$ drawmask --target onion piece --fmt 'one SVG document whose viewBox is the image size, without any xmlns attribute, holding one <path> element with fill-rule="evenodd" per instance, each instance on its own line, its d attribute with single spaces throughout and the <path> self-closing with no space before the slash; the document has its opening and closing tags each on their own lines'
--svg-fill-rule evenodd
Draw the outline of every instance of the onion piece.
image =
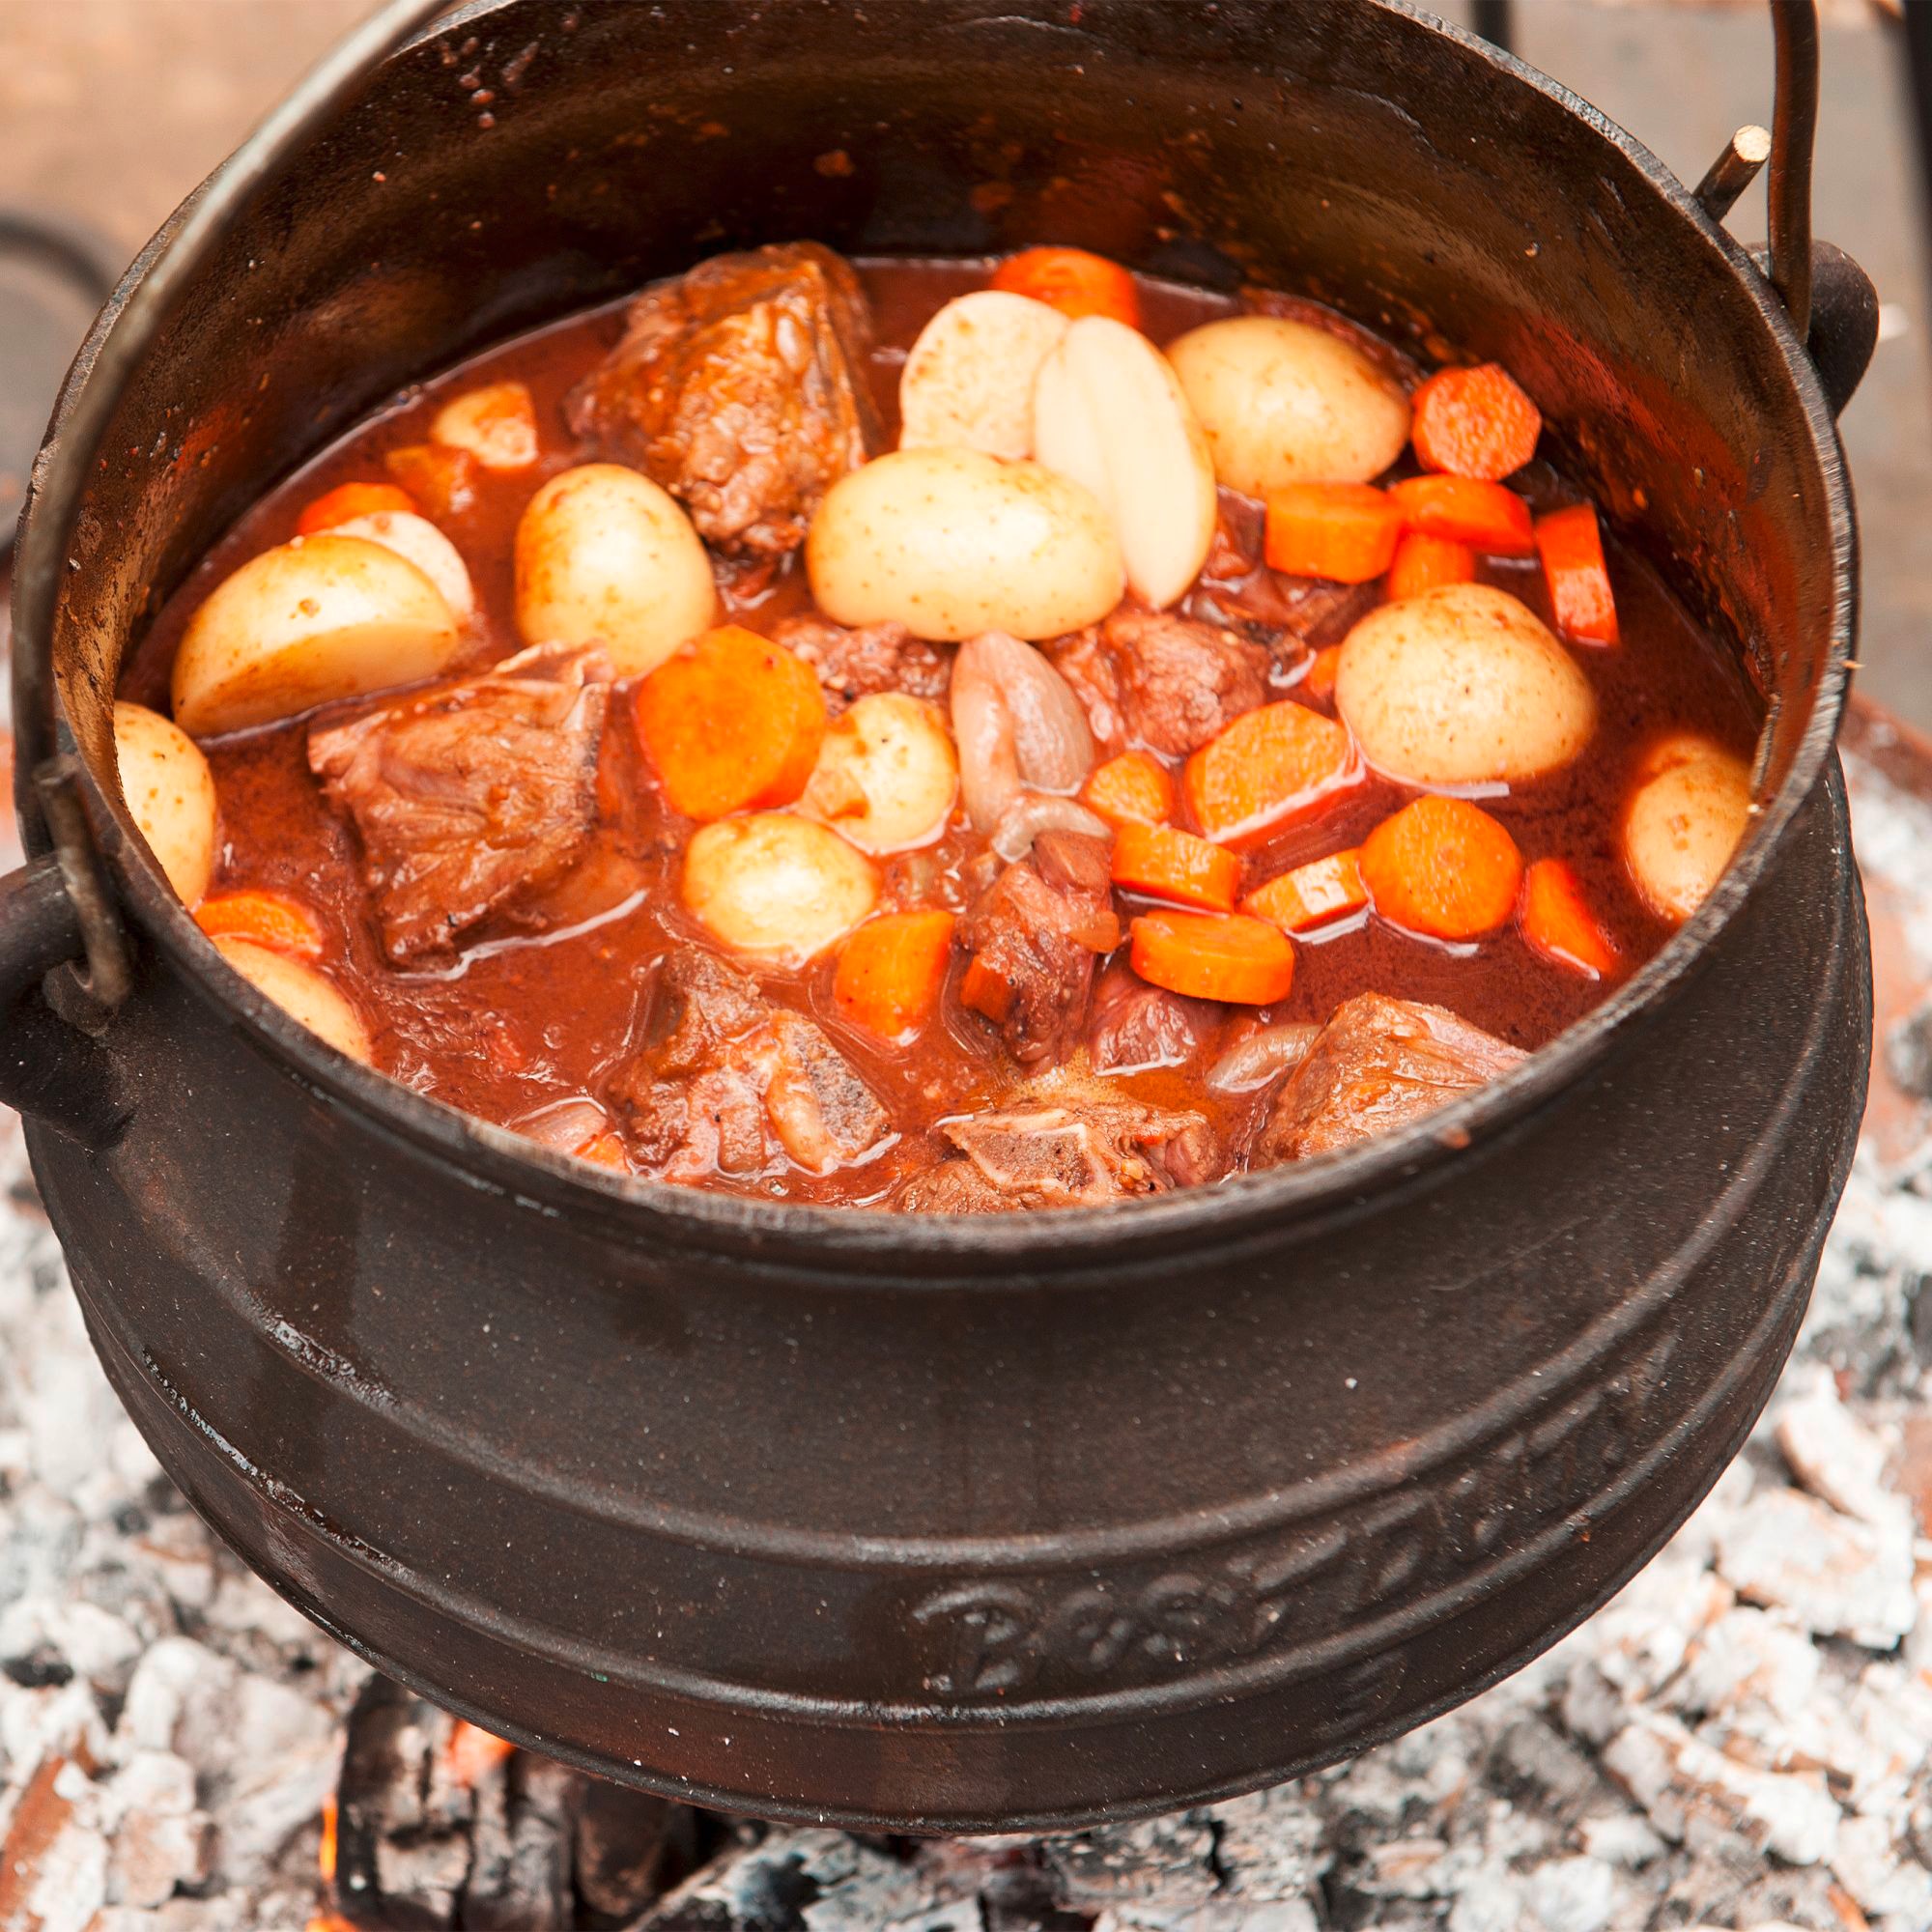
<svg viewBox="0 0 1932 1932">
<path fill-rule="evenodd" d="M 1091 835 L 1112 841 L 1113 830 L 1099 817 L 1070 798 L 1022 789 L 1000 818 L 991 835 L 991 844 L 1000 857 L 1011 863 L 1025 857 L 1041 831 L 1060 830 Z"/>
<path fill-rule="evenodd" d="M 1071 687 L 1037 649 L 1004 633 L 987 631 L 964 642 L 952 668 L 950 698 L 953 730 L 959 753 L 961 796 L 973 828 L 984 834 L 995 830 L 1024 787 L 1044 793 L 1071 794 L 1083 783 L 1094 761 L 1094 744 L 1085 710 Z"/>
<path fill-rule="evenodd" d="M 1213 1093 L 1245 1094 L 1256 1092 L 1297 1067 L 1307 1056 L 1321 1028 L 1311 1022 L 1293 1022 L 1265 1026 L 1248 1034 L 1221 1055 L 1206 1075 L 1206 1084 Z"/>
</svg>

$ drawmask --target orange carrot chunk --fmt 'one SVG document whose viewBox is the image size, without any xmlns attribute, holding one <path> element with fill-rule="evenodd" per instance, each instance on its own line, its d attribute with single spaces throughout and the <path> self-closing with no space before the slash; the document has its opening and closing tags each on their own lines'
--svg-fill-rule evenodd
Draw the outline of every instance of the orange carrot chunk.
<svg viewBox="0 0 1932 1932">
<path fill-rule="evenodd" d="M 1437 586 L 1473 581 L 1476 573 L 1476 554 L 1467 544 L 1409 530 L 1400 538 L 1388 575 L 1387 595 L 1392 601 L 1412 598 Z"/>
<path fill-rule="evenodd" d="M 1040 246 L 1024 250 L 1002 261 L 992 278 L 991 287 L 1039 300 L 1073 319 L 1102 315 L 1138 328 L 1141 321 L 1137 290 L 1129 271 L 1106 258 L 1073 247 Z"/>
<path fill-rule="evenodd" d="M 1353 848 L 1303 865 L 1265 883 L 1242 901 L 1243 910 L 1276 923 L 1291 933 L 1304 931 L 1359 910 L 1367 903 L 1367 892 L 1361 877 L 1358 851 Z"/>
<path fill-rule="evenodd" d="M 1519 921 L 1524 941 L 1542 957 L 1596 980 L 1611 977 L 1620 963 L 1620 954 L 1594 914 L 1573 867 L 1561 859 L 1542 859 L 1531 865 L 1524 875 Z"/>
<path fill-rule="evenodd" d="M 1164 766 L 1151 754 L 1141 752 L 1128 752 L 1099 764 L 1090 776 L 1079 795 L 1080 802 L 1116 830 L 1130 824 L 1152 825 L 1162 823 L 1172 815 L 1175 798 L 1174 781 Z"/>
<path fill-rule="evenodd" d="M 1004 1023 L 1011 1008 L 1015 989 L 1012 980 L 976 954 L 969 959 L 958 985 L 958 998 L 962 1006 L 998 1023 Z"/>
<path fill-rule="evenodd" d="M 1520 469 L 1534 455 L 1543 423 L 1535 404 L 1500 364 L 1487 363 L 1479 366 L 1444 369 L 1423 383 L 1413 393 L 1411 438 L 1417 459 L 1425 469 L 1478 480 L 1499 481 Z"/>
<path fill-rule="evenodd" d="M 1444 474 L 1409 478 L 1394 485 L 1389 493 L 1408 529 L 1470 546 L 1479 553 L 1526 558 L 1535 553 L 1531 518 L 1526 502 L 1498 483 Z"/>
<path fill-rule="evenodd" d="M 1522 875 L 1521 858 L 1511 836 L 1493 817 L 1466 800 L 1427 795 L 1413 801 L 1377 827 L 1360 847 L 1359 869 L 1378 916 L 1410 932 L 1458 941 L 1471 939 L 1503 925 L 1513 915 Z"/>
<path fill-rule="evenodd" d="M 1353 777 L 1356 769 L 1348 732 L 1340 724 L 1292 700 L 1282 700 L 1243 714 L 1186 760 L 1181 788 L 1194 822 L 1208 838 L 1222 839 L 1302 809 Z"/>
<path fill-rule="evenodd" d="M 1339 644 L 1325 647 L 1315 653 L 1303 677 L 1300 690 L 1309 699 L 1323 703 L 1331 703 L 1335 692 L 1341 648 Z"/>
<path fill-rule="evenodd" d="M 843 1019 L 884 1039 L 895 1042 L 907 1039 L 924 1024 L 937 1005 L 950 962 L 954 915 L 945 909 L 921 909 L 875 916 L 853 931 L 841 950 L 834 976 L 834 1002 Z"/>
<path fill-rule="evenodd" d="M 1243 1005 L 1265 1006 L 1288 997 L 1293 979 L 1293 948 L 1284 932 L 1265 921 L 1232 913 L 1155 912 L 1133 919 L 1130 962 L 1135 972 L 1146 981 L 1182 995 Z"/>
<path fill-rule="evenodd" d="M 426 442 L 397 448 L 386 453 L 384 463 L 397 482 L 414 497 L 424 515 L 436 522 L 465 513 L 473 506 L 482 470 L 474 456 L 463 449 Z"/>
<path fill-rule="evenodd" d="M 1120 827 L 1113 851 L 1112 880 L 1125 890 L 1185 905 L 1223 911 L 1232 910 L 1238 893 L 1242 870 L 1239 859 L 1220 846 L 1174 827 L 1129 824 Z"/>
<path fill-rule="evenodd" d="M 1351 583 L 1370 582 L 1389 569 L 1403 526 L 1401 515 L 1388 494 L 1365 483 L 1293 483 L 1270 492 L 1266 497 L 1264 557 L 1270 568 L 1291 575 Z"/>
<path fill-rule="evenodd" d="M 326 949 L 325 934 L 315 915 L 299 902 L 281 894 L 259 890 L 242 890 L 203 898 L 192 915 L 209 938 L 240 938 L 290 956 L 311 961 L 321 958 Z"/>
<path fill-rule="evenodd" d="M 393 484 L 362 482 L 344 483 L 309 502 L 300 512 L 297 524 L 297 535 L 312 535 L 355 519 L 377 514 L 416 513 L 416 503 L 406 491 Z"/>
<path fill-rule="evenodd" d="M 638 736 L 672 808 L 687 817 L 709 821 L 741 810 L 776 808 L 796 800 L 812 775 L 828 722 L 820 686 L 812 669 L 784 647 L 735 625 L 714 629 L 682 648 L 640 681 L 634 701 Z"/>
<path fill-rule="evenodd" d="M 1596 512 L 1587 501 L 1552 512 L 1535 522 L 1534 538 L 1542 562 L 1558 634 L 1573 641 L 1614 646 L 1620 641 L 1618 621 Z"/>
</svg>

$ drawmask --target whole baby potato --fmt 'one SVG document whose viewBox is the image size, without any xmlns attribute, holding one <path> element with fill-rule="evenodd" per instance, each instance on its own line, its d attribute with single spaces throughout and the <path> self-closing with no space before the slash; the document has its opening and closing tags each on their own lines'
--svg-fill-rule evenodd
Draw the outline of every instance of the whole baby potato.
<svg viewBox="0 0 1932 1932">
<path fill-rule="evenodd" d="M 518 627 L 526 644 L 602 642 L 620 678 L 644 674 L 712 624 L 717 597 L 708 555 L 689 518 L 670 495 L 638 471 L 613 464 L 588 464 L 561 471 L 536 491 L 520 521 L 515 539 L 515 601 Z"/>
<path fill-rule="evenodd" d="M 1229 488 L 1256 497 L 1290 482 L 1366 482 L 1379 475 L 1402 452 L 1409 436 L 1409 404 L 1401 387 L 1350 344 L 1321 328 L 1270 316 L 1242 316 L 1208 323 L 1180 336 L 1166 352 L 1207 438 L 1218 479 Z"/>
<path fill-rule="evenodd" d="M 996 289 L 971 291 L 945 304 L 925 326 L 907 355 L 900 382 L 900 447 L 967 447 L 1010 460 L 1033 454 L 1035 380 L 1041 363 L 1068 329 L 1067 317 L 1041 301 Z"/>
<path fill-rule="evenodd" d="M 1576 661 L 1526 607 L 1504 591 L 1479 583 L 1456 583 L 1378 608 L 1349 632 L 1336 666 L 1336 707 L 1370 765 L 1392 780 L 1422 786 L 1456 786 L 1527 780 L 1558 769 L 1577 758 L 1594 732 L 1598 709 L 1592 688 Z"/>
<path fill-rule="evenodd" d="M 149 708 L 124 700 L 114 704 L 114 732 L 122 789 L 128 810 L 177 895 L 190 910 L 205 895 L 213 872 L 216 838 L 216 791 L 207 760 L 190 739 L 172 722 Z"/>
<path fill-rule="evenodd" d="M 875 856 L 928 844 L 944 831 L 958 792 L 958 762 L 943 718 L 933 705 L 903 693 L 888 692 L 863 696 L 827 729 L 811 778 L 801 801 L 801 810 L 834 827 L 850 844 Z"/>
<path fill-rule="evenodd" d="M 786 969 L 799 967 L 829 949 L 871 913 L 879 893 L 878 875 L 869 861 L 825 826 L 788 812 L 762 812 L 719 820 L 699 828 L 686 848 L 681 886 L 684 906 L 720 941 L 741 954 Z"/>
<path fill-rule="evenodd" d="M 1639 768 L 1639 781 L 1626 805 L 1619 830 L 1627 868 L 1641 899 L 1660 917 L 1680 923 L 1700 907 L 1731 859 L 1747 827 L 1751 804 L 1749 770 L 1743 759 L 1706 739 L 1682 734 L 1654 749 Z"/>
<path fill-rule="evenodd" d="M 1120 542 L 1104 510 L 1088 489 L 1033 462 L 1004 462 L 976 450 L 924 447 L 887 454 L 843 476 L 825 497 L 807 537 L 807 562 L 814 599 L 827 616 L 850 627 L 899 621 L 921 639 L 957 641 L 995 629 L 1028 640 L 1055 637 L 1096 621 L 1117 605 L 1125 585 Z"/>
<path fill-rule="evenodd" d="M 312 967 L 246 940 L 224 936 L 213 942 L 225 960 L 255 987 L 315 1035 L 343 1054 L 365 1065 L 372 1063 L 372 1050 L 367 1031 L 353 1006 L 329 980 Z"/>
<path fill-rule="evenodd" d="M 444 668 L 459 648 L 459 621 L 424 571 L 384 544 L 331 531 L 296 540 L 255 556 L 223 582 L 198 609 L 185 632 L 173 668 L 172 696 L 175 723 L 195 738 L 240 729 L 298 714 L 322 703 L 426 678 Z"/>
</svg>

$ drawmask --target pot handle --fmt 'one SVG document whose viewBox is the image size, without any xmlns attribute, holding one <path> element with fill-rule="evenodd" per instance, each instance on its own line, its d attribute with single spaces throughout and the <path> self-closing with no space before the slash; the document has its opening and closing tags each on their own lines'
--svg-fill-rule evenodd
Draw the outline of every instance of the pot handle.
<svg viewBox="0 0 1932 1932">
<path fill-rule="evenodd" d="M 79 795 L 77 759 L 62 755 L 36 772 L 35 782 L 54 848 L 0 879 L 0 1101 L 95 1149 L 106 1148 L 118 1138 L 130 1113 L 120 1074 L 99 1036 L 131 985 L 125 935 L 86 831 Z"/>
</svg>

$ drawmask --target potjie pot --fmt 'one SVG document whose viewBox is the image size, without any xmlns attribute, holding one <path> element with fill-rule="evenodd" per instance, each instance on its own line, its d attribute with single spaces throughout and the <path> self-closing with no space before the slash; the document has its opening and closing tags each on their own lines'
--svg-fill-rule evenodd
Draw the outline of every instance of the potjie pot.
<svg viewBox="0 0 1932 1932">
<path fill-rule="evenodd" d="M 1854 521 L 1833 417 L 1870 351 L 1869 284 L 1821 249 L 1811 347 L 1750 260 L 1659 162 L 1582 102 L 1483 43 L 1388 0 L 1009 0 L 993 13 L 969 0 L 481 0 L 378 59 L 393 16 L 316 77 L 137 261 L 74 368 L 39 469 L 19 553 L 14 650 L 26 869 L 0 883 L 0 1094 L 27 1110 L 32 1159 L 102 1362 L 169 1473 L 221 1535 L 296 1605 L 379 1667 L 496 1731 L 629 1783 L 757 1814 L 921 1831 L 1040 1827 L 1158 1810 L 1300 1774 L 1412 1725 L 1514 1669 L 1605 1601 L 1673 1531 L 1747 1435 L 1798 1328 L 1861 1113 L 1870 1023 L 1866 937 L 1833 744 L 1853 636 Z M 448 1110 L 330 1053 L 231 974 L 169 893 L 118 795 L 108 709 L 121 656 L 194 560 L 263 489 L 401 385 L 490 342 L 729 248 L 805 236 L 852 252 L 987 252 L 1050 239 L 1222 288 L 1251 277 L 1509 365 L 1539 401 L 1574 472 L 1747 663 L 1771 702 L 1754 829 L 1711 902 L 1608 1003 L 1514 1073 L 1402 1133 L 1344 1154 L 1116 1208 L 947 1221 L 782 1207 L 623 1179 Z M 1785 3 L 1776 277 L 1805 309 L 1808 20 Z"/>
</svg>

